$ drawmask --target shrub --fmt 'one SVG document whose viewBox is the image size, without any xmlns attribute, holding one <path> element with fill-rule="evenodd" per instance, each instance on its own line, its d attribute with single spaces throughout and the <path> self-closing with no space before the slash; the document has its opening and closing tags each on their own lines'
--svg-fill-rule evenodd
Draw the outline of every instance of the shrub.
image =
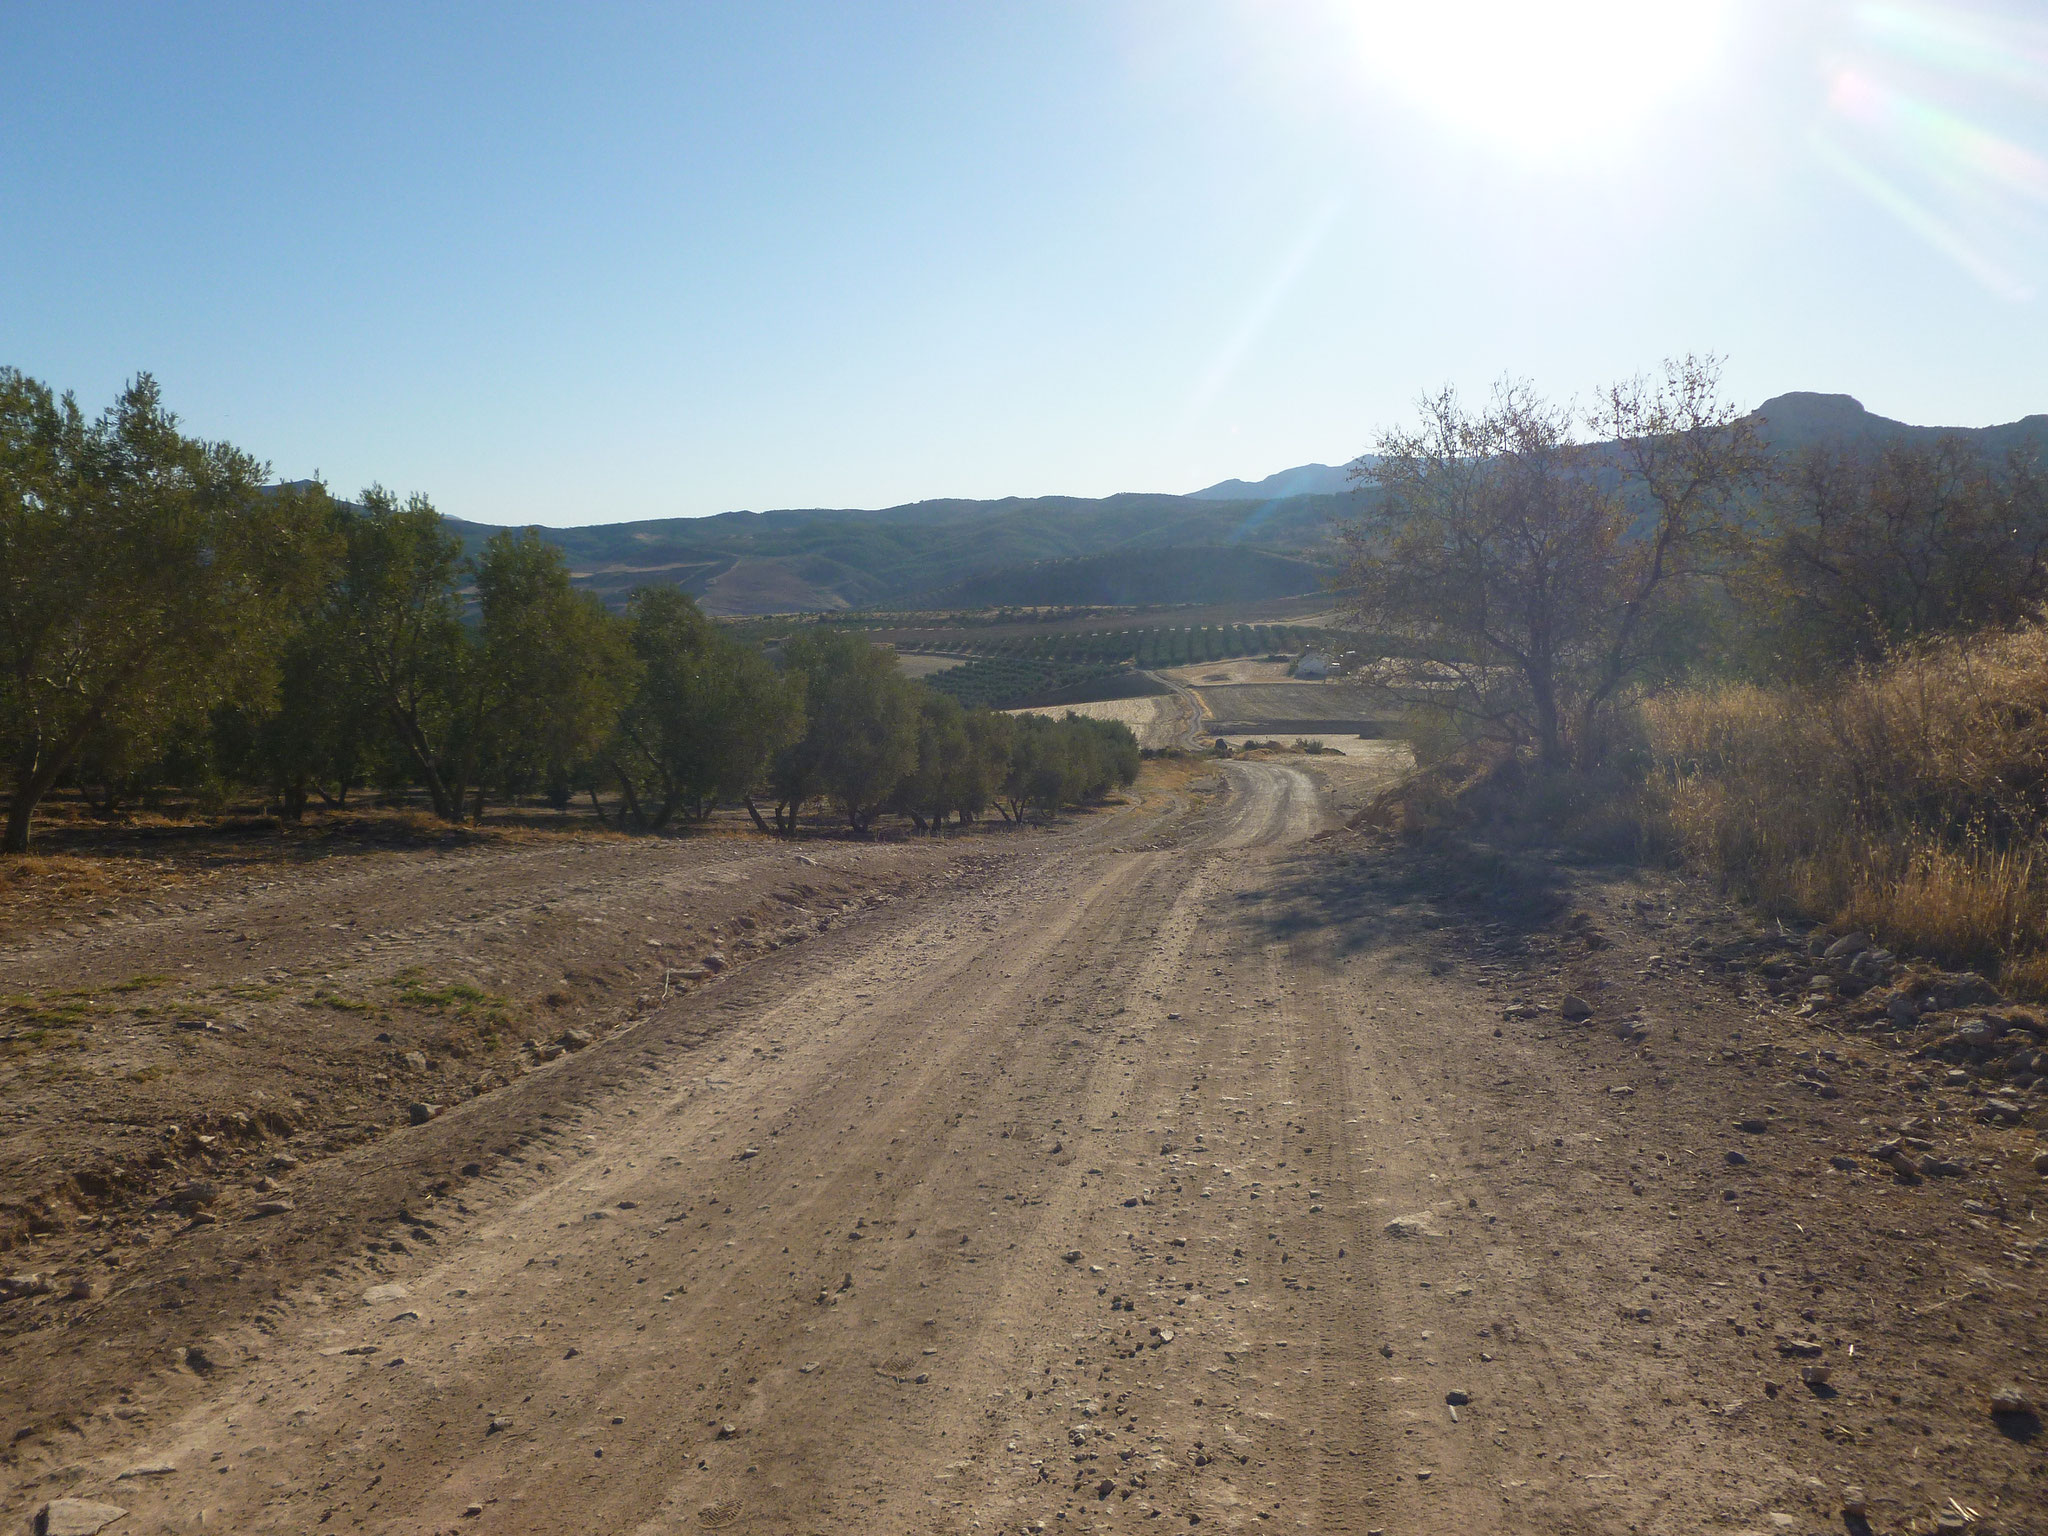
<svg viewBox="0 0 2048 1536">
<path fill-rule="evenodd" d="M 2038 619 L 2015 629 L 1927 642 L 1821 688 L 1728 685 L 1667 693 L 1644 705 L 1662 810 L 1688 854 L 1767 907 L 1880 933 L 1892 943 L 1952 962 L 2000 969 L 2009 988 L 2037 992 L 2048 978 L 2048 861 L 2041 856 L 2048 829 L 2048 622 Z"/>
</svg>

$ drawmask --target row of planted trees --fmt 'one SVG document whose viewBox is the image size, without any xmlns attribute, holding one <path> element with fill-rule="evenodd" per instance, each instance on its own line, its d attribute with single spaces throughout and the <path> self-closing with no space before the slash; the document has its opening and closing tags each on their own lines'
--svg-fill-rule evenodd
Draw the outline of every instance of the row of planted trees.
<svg viewBox="0 0 2048 1536">
<path fill-rule="evenodd" d="M 906 815 L 922 830 L 996 811 L 1012 820 L 1092 799 L 1135 778 L 1139 752 L 1127 728 L 1097 721 L 1020 719 L 966 709 L 898 673 L 893 654 L 851 634 L 801 634 L 775 658 L 731 637 L 674 587 L 641 588 L 619 615 L 574 586 L 560 550 L 530 531 L 499 533 L 472 558 L 429 502 L 371 489 L 353 506 L 312 485 L 276 488 L 248 454 L 184 435 L 145 375 L 96 420 L 26 375 L 0 369 L 0 743 L 5 746 L 6 850 L 26 850 L 38 804 L 67 783 L 111 806 L 123 793 L 168 776 L 261 787 L 295 820 L 316 800 L 339 807 L 355 789 L 424 793 L 436 814 L 450 821 L 481 817 L 490 802 L 542 793 L 560 809 L 583 793 L 600 816 L 646 831 L 743 803 L 760 826 L 792 831 L 806 806 L 825 801 L 862 833 L 884 812 Z"/>
</svg>

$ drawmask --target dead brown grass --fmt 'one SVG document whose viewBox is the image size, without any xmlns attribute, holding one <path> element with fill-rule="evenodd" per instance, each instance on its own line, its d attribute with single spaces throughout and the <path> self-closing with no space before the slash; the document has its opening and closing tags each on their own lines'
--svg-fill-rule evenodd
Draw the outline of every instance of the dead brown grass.
<svg viewBox="0 0 2048 1536">
<path fill-rule="evenodd" d="M 2039 996 L 2048 985 L 2048 619 L 2015 630 L 1928 644 L 1822 690 L 1734 686 L 1668 693 L 1644 705 L 1661 804 L 1686 852 L 1769 907 L 1879 934 L 1895 947 L 1995 972 L 2010 991 Z"/>
</svg>

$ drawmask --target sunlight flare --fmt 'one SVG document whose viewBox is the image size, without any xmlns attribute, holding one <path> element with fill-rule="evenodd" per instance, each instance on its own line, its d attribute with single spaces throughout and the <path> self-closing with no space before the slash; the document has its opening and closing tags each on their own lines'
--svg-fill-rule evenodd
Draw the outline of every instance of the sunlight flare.
<svg viewBox="0 0 2048 1536">
<path fill-rule="evenodd" d="M 1607 145 L 1704 76 L 1720 52 L 1730 7 L 1716 0 L 1649 6 L 1626 0 L 1434 0 L 1354 0 L 1346 7 L 1367 65 L 1388 87 L 1408 97 L 1445 126 L 1514 154 L 1540 156 Z"/>
</svg>

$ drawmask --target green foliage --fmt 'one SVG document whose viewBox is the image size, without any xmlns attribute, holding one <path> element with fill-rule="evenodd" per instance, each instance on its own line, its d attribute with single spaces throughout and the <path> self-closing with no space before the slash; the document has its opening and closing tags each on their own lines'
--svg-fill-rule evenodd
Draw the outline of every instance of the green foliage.
<svg viewBox="0 0 2048 1536">
<path fill-rule="evenodd" d="M 1142 758 L 1134 734 L 1124 724 L 1069 714 L 1056 721 L 1040 715 L 1015 716 L 1015 736 L 1002 792 L 1010 817 L 1019 820 L 1032 809 L 1050 817 L 1064 807 L 1099 799 L 1114 789 L 1135 782 Z"/>
<path fill-rule="evenodd" d="M 339 577 L 329 599 L 333 622 L 353 675 L 383 717 L 393 746 L 426 789 L 436 814 L 449 821 L 460 818 L 463 802 L 462 766 L 471 655 L 457 588 L 462 566 L 460 545 L 426 497 L 415 494 L 403 502 L 375 485 L 363 493 L 360 511 L 343 517 L 344 554 Z"/>
<path fill-rule="evenodd" d="M 702 614 L 690 598 L 673 587 L 645 587 L 634 593 L 627 609 L 632 648 L 639 670 L 637 690 L 621 715 L 608 760 L 624 792 L 630 817 L 642 829 L 664 827 L 679 809 L 701 820 L 718 801 L 744 799 L 758 786 L 772 757 L 802 736 L 804 695 L 795 680 L 781 675 L 760 651 L 736 642 Z"/>
<path fill-rule="evenodd" d="M 529 530 L 494 536 L 475 568 L 480 619 L 472 664 L 471 758 L 464 765 L 475 779 L 476 813 L 480 815 L 487 781 L 510 793 L 528 789 L 545 778 L 565 776 L 571 766 L 590 758 L 610 736 L 632 679 L 633 659 L 625 628 L 594 595 L 573 589 L 564 553 Z"/>
<path fill-rule="evenodd" d="M 89 424 L 73 400 L 12 369 L 0 369 L 0 748 L 11 771 L 11 797 L 2 848 L 26 850 L 36 806 L 87 750 L 132 764 L 225 701 L 263 701 L 274 687 L 277 637 L 303 593 L 322 579 L 329 555 L 321 537 L 324 496 L 265 490 L 265 467 L 232 446 L 183 435 L 150 376 L 140 375 L 102 416 Z"/>
<path fill-rule="evenodd" d="M 927 678 L 928 686 L 965 705 L 996 709 L 1022 708 L 1043 702 L 1054 695 L 1116 678 L 1126 670 L 1121 663 L 1060 660 L 1041 656 L 1002 656 L 976 659 Z"/>
<path fill-rule="evenodd" d="M 771 776 L 779 804 L 778 821 L 789 826 L 803 803 L 820 795 L 832 799 L 855 831 L 866 832 L 901 782 L 916 767 L 920 686 L 897 673 L 894 652 L 854 635 L 811 630 L 788 643 L 783 658 L 786 670 L 803 681 L 806 729 L 802 737 L 777 755 Z"/>
</svg>

